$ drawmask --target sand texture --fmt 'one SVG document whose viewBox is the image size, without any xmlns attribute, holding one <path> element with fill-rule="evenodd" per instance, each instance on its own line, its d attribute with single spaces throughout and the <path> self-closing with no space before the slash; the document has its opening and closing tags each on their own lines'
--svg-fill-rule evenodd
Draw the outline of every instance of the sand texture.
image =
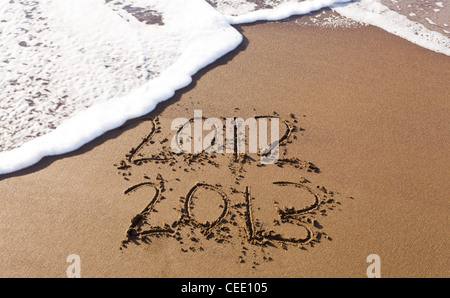
<svg viewBox="0 0 450 298">
<path fill-rule="evenodd" d="M 67 255 L 78 254 L 81 258 L 82 277 L 366 277 L 367 255 L 379 254 L 382 264 L 382 277 L 448 277 L 449 259 L 449 139 L 449 95 L 450 61 L 448 57 L 426 50 L 374 27 L 358 27 L 341 30 L 297 25 L 292 22 L 252 24 L 238 28 L 247 38 L 238 49 L 197 74 L 193 84 L 146 116 L 108 133 L 73 153 L 59 157 L 49 157 L 27 170 L 0 177 L 0 277 L 66 277 Z M 171 152 L 171 141 L 177 132 L 171 129 L 172 120 L 181 117 L 192 119 L 195 110 L 203 110 L 203 117 L 278 117 L 281 130 L 280 160 L 278 164 L 261 166 L 258 155 L 220 154 L 177 155 Z"/>
</svg>

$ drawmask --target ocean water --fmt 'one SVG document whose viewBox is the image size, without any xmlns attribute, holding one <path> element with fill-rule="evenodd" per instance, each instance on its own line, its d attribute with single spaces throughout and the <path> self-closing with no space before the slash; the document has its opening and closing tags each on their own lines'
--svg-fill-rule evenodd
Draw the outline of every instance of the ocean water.
<svg viewBox="0 0 450 298">
<path fill-rule="evenodd" d="M 62 154 L 75 150 L 109 130 L 118 127 L 130 119 L 147 114 L 160 102 L 171 98 L 175 91 L 190 84 L 193 76 L 196 72 L 236 48 L 244 37 L 231 25 L 261 21 L 277 21 L 296 15 L 310 14 L 310 18 L 318 25 L 338 27 L 350 24 L 374 25 L 428 49 L 450 56 L 450 1 L 363 0 L 357 1 L 339 0 L 116 0 L 0 0 L 0 130 L 0 174 L 9 173 L 33 165 L 45 156 Z M 333 17 L 324 19 L 317 18 L 323 8 L 330 8 Z"/>
</svg>

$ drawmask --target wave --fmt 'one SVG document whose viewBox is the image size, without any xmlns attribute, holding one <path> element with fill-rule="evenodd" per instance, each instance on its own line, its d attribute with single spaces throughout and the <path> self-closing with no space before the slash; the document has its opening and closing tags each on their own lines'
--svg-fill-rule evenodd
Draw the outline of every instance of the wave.
<svg viewBox="0 0 450 298">
<path fill-rule="evenodd" d="M 422 24 L 410 20 L 404 15 L 400 14 L 377 2 L 372 0 L 363 0 L 344 6 L 335 5 L 331 7 L 343 16 L 381 28 L 392 34 L 396 35 L 427 49 L 450 56 L 450 39 L 442 34 L 428 29 Z"/>
<path fill-rule="evenodd" d="M 307 14 L 328 7 L 346 17 L 377 26 L 429 49 L 449 55 L 450 44 L 448 38 L 406 18 L 373 0 L 364 0 L 355 2 L 343 0 L 318 0 L 298 1 L 264 0 L 129 0 L 118 2 L 107 0 L 53 0 L 33 1 L 24 0 L 0 3 L 0 86 L 4 91 L 0 98 L 0 174 L 10 173 L 33 165 L 46 156 L 64 154 L 75 150 L 108 131 L 123 125 L 126 121 L 149 113 L 161 102 L 172 97 L 176 91 L 190 84 L 195 73 L 237 47 L 242 42 L 243 36 L 231 25 L 265 20 L 271 21 L 284 19 L 293 15 Z"/>
</svg>

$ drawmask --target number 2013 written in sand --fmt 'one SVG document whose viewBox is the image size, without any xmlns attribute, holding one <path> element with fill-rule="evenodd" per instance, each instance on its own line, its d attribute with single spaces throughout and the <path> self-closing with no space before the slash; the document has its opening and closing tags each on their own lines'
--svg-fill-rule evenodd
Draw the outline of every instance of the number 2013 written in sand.
<svg viewBox="0 0 450 298">
<path fill-rule="evenodd" d="M 164 226 L 147 226 L 144 230 L 143 227 L 159 202 L 164 199 L 161 195 L 162 191 L 161 186 L 156 183 L 146 182 L 134 186 L 125 191 L 125 194 L 130 194 L 139 190 L 147 189 L 155 191 L 155 195 L 146 208 L 132 219 L 131 224 L 127 232 L 127 238 L 123 243 L 125 246 L 128 242 L 138 239 L 143 239 L 153 236 L 168 236 L 177 238 L 181 238 L 179 231 L 184 227 L 189 227 L 192 229 L 198 229 L 208 239 L 215 237 L 213 231 L 228 229 L 223 225 L 230 223 L 234 226 L 238 226 L 235 216 L 231 215 L 231 209 L 236 207 L 244 211 L 239 213 L 241 220 L 240 225 L 243 225 L 246 232 L 247 241 L 253 244 L 264 244 L 270 241 L 280 242 L 284 244 L 306 244 L 314 240 L 316 236 L 305 220 L 302 216 L 308 213 L 320 209 L 323 203 L 318 196 L 314 193 L 306 186 L 298 183 L 284 182 L 273 182 L 278 186 L 289 186 L 304 189 L 310 194 L 314 201 L 312 204 L 301 209 L 290 208 L 278 209 L 279 221 L 277 220 L 279 226 L 286 224 L 293 224 L 304 228 L 306 232 L 304 237 L 288 237 L 272 231 L 268 231 L 261 228 L 257 228 L 256 221 L 252 213 L 252 199 L 248 186 L 243 194 L 245 199 L 243 203 L 237 204 L 232 206 L 228 197 L 225 192 L 218 187 L 204 183 L 198 183 L 190 190 L 184 200 L 180 218 L 171 224 L 164 224 Z M 193 214 L 193 199 L 198 191 L 202 189 L 204 189 L 215 192 L 220 195 L 222 202 L 221 206 L 222 210 L 221 214 L 213 221 L 199 222 Z"/>
</svg>

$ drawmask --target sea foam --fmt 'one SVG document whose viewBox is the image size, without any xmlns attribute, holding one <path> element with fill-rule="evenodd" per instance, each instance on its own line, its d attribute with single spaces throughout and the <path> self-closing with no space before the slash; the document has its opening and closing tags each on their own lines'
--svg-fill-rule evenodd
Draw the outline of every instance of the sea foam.
<svg viewBox="0 0 450 298">
<path fill-rule="evenodd" d="M 125 4 L 117 7 L 102 0 L 77 0 L 71 1 L 47 0 L 38 2 L 32 1 L 20 1 L 29 5 L 29 10 L 3 2 L 0 7 L 0 21 L 11 15 L 1 27 L 0 43 L 7 56 L 2 58 L 9 67 L 7 71 L 2 67 L 2 87 L 11 88 L 7 96 L 1 95 L 2 108 L 1 123 L 14 131 L 9 135 L 2 134 L 2 142 L 8 138 L 21 141 L 22 137 L 15 136 L 15 131 L 33 136 L 31 140 L 12 150 L 0 153 L 0 175 L 33 165 L 45 156 L 62 154 L 75 150 L 109 130 L 118 127 L 130 119 L 144 115 L 153 110 L 158 103 L 172 97 L 175 91 L 189 85 L 196 72 L 237 47 L 242 42 L 242 37 L 219 12 L 202 0 L 138 1 L 124 1 L 128 7 L 137 7 L 155 11 L 165 25 L 156 24 L 150 25 L 141 22 L 124 9 Z M 44 23 L 32 32 L 24 44 L 20 45 L 25 36 L 19 32 L 31 21 L 28 32 L 34 28 L 35 23 Z M 48 118 L 54 119 L 60 111 L 60 118 L 56 120 L 56 128 L 47 132 L 42 127 Z M 40 45 L 38 50 L 30 49 L 37 41 Z M 47 95 L 34 98 L 38 92 Z"/>
<path fill-rule="evenodd" d="M 340 3 L 348 3 L 352 0 L 320 0 L 298 1 L 285 1 L 269 0 L 264 2 L 265 6 L 260 6 L 260 8 L 256 5 L 251 10 L 247 5 L 246 9 L 239 11 L 238 7 L 236 7 L 234 14 L 226 14 L 227 9 L 224 9 L 223 13 L 225 14 L 230 24 L 237 24 L 250 23 L 258 21 L 275 21 L 282 20 L 294 15 L 304 15 Z M 216 0 L 218 7 L 223 7 L 220 3 L 224 2 L 220 0 Z M 264 8 L 269 7 L 271 8 Z"/>
<path fill-rule="evenodd" d="M 373 0 L 361 0 L 344 6 L 336 5 L 331 7 L 340 14 L 346 17 L 365 23 L 384 29 L 388 32 L 403 38 L 413 43 L 430 50 L 450 56 L 450 39 L 442 34 L 428 29 L 422 24 L 410 20 L 405 16 L 391 10 L 387 7 Z"/>
<path fill-rule="evenodd" d="M 256 0 L 127 0 L 119 2 L 108 0 L 45 0 L 39 1 L 23 0 L 19 1 L 1 1 L 0 6 L 0 86 L 4 92 L 0 96 L 0 174 L 10 173 L 33 165 L 45 156 L 58 155 L 73 151 L 106 132 L 122 125 L 128 120 L 150 113 L 157 104 L 172 97 L 175 91 L 190 84 L 195 73 L 237 47 L 242 42 L 242 36 L 230 24 L 280 20 L 295 15 L 307 14 L 328 7 L 346 17 L 382 28 L 430 50 L 450 55 L 450 43 L 448 38 L 406 18 L 374 0 L 349 1 L 345 0 Z"/>
</svg>

